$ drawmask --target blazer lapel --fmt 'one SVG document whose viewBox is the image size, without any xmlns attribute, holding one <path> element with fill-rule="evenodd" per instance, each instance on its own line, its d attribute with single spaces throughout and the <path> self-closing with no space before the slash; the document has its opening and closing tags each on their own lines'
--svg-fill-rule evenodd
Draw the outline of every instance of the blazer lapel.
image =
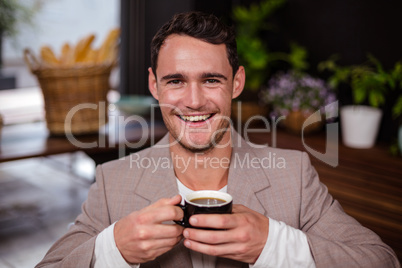
<svg viewBox="0 0 402 268">
<path fill-rule="evenodd" d="M 141 180 L 135 190 L 135 194 L 149 201 L 150 204 L 153 203 L 162 198 L 168 198 L 172 197 L 178 193 L 178 189 L 172 161 L 168 145 L 168 134 L 150 150 L 148 154 L 143 156 L 146 167 L 142 173 Z"/>
<path fill-rule="evenodd" d="M 261 160 L 261 156 L 257 155 L 251 146 L 242 139 L 238 133 L 234 132 L 233 135 L 233 142 L 234 144 L 232 153 L 230 169 L 229 170 L 228 191 L 233 197 L 234 204 L 242 204 L 262 214 L 266 215 L 266 208 L 261 204 L 266 204 L 263 199 L 265 195 L 263 195 L 270 185 L 267 174 L 260 162 Z"/>
</svg>

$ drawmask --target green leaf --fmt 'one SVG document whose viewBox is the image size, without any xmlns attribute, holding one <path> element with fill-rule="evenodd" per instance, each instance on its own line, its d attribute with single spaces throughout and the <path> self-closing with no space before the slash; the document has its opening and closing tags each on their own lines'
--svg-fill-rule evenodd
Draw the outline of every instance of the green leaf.
<svg viewBox="0 0 402 268">
<path fill-rule="evenodd" d="M 270 69 L 271 63 L 278 60 L 274 56 L 275 53 L 269 51 L 265 38 L 262 37 L 262 33 L 270 30 L 274 27 L 269 23 L 269 17 L 288 0 L 264 0 L 256 3 L 252 3 L 249 7 L 239 6 L 235 6 L 233 9 L 233 17 L 235 22 L 237 37 L 237 49 L 239 57 L 239 63 L 245 67 L 246 73 L 246 83 L 245 88 L 252 91 L 258 90 L 266 82 Z"/>
<path fill-rule="evenodd" d="M 307 51 L 305 48 L 298 45 L 294 43 L 292 43 L 290 47 L 291 49 L 289 56 L 289 62 L 294 70 L 297 71 L 305 71 L 309 66 L 308 62 L 307 61 Z"/>
<path fill-rule="evenodd" d="M 399 97 L 393 107 L 393 115 L 395 118 L 401 116 L 402 114 L 402 96 L 399 96 Z"/>
<path fill-rule="evenodd" d="M 369 94 L 369 104 L 374 107 L 378 107 L 385 102 L 385 98 L 384 98 L 383 94 L 380 93 L 376 91 L 371 91 Z"/>
<path fill-rule="evenodd" d="M 353 92 L 354 101 L 356 104 L 360 104 L 363 103 L 367 96 L 367 93 L 365 89 L 360 82 L 361 81 L 356 80 L 352 82 L 352 86 Z"/>
</svg>

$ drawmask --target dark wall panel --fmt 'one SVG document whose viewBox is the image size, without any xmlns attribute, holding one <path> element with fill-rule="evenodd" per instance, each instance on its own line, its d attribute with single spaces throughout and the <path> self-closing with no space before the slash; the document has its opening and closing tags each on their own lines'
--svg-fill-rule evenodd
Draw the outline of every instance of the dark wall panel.
<svg viewBox="0 0 402 268">
<path fill-rule="evenodd" d="M 391 68 L 397 60 L 402 60 L 402 21 L 400 17 L 402 10 L 402 0 L 386 0 L 382 1 L 370 0 L 288 0 L 284 7 L 270 19 L 277 27 L 277 32 L 266 37 L 275 49 L 285 50 L 290 41 L 294 41 L 306 47 L 309 53 L 310 71 L 315 75 L 317 63 L 328 58 L 331 54 L 337 54 L 341 57 L 340 64 L 357 64 L 365 61 L 367 53 L 371 53 L 381 61 L 386 68 Z M 150 65 L 150 59 L 149 44 L 157 29 L 175 13 L 191 10 L 210 11 L 230 23 L 232 5 L 238 4 L 247 5 L 258 0 L 126 0 L 121 0 L 122 37 L 121 62 L 121 93 L 126 94 L 148 94 L 147 77 L 147 69 Z M 390 114 L 390 108 L 393 100 L 389 100 L 385 109 L 384 120 L 380 135 L 381 139 L 389 140 L 395 131 Z M 351 100 L 347 93 L 340 95 L 340 102 L 345 103 Z"/>
<path fill-rule="evenodd" d="M 153 36 L 159 28 L 176 13 L 191 10 L 193 9 L 193 1 L 189 0 L 121 0 L 121 19 L 122 35 L 121 58 L 121 82 L 120 91 L 124 94 L 132 94 L 149 95 L 147 81 L 148 74 L 147 70 L 150 65 L 150 43 Z"/>
</svg>

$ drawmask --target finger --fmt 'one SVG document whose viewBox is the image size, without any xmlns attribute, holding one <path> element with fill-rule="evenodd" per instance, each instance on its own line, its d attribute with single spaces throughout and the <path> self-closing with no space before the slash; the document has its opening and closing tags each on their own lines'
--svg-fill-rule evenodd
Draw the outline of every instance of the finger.
<svg viewBox="0 0 402 268">
<path fill-rule="evenodd" d="M 243 205 L 238 204 L 234 204 L 232 208 L 232 213 L 241 213 L 249 210 L 251 209 L 249 209 Z"/>
<path fill-rule="evenodd" d="M 179 207 L 175 206 L 180 203 L 181 199 L 181 195 L 177 195 L 171 198 L 165 198 L 161 199 L 145 208 L 140 211 L 140 223 L 161 223 L 165 221 L 179 220 L 183 218 L 183 211 Z"/>
<path fill-rule="evenodd" d="M 176 195 L 171 198 L 164 198 L 160 199 L 156 202 L 150 205 L 149 207 L 151 208 L 155 207 L 159 207 L 167 205 L 175 205 L 179 204 L 181 200 L 181 196 L 180 195 Z"/>
<path fill-rule="evenodd" d="M 190 217 L 189 222 L 192 226 L 197 227 L 205 228 L 220 229 L 226 229 L 224 230 L 236 228 L 235 227 L 237 226 L 237 222 L 236 217 L 234 214 L 198 214 Z"/>
<path fill-rule="evenodd" d="M 183 237 L 181 236 L 177 236 L 179 237 L 165 238 L 161 239 L 157 239 L 141 241 L 138 242 L 142 250 L 146 251 L 163 249 L 164 248 L 171 248 L 173 247 L 182 240 Z"/>
<path fill-rule="evenodd" d="M 167 221 L 179 220 L 183 218 L 184 214 L 182 209 L 180 207 L 172 205 L 163 205 L 165 206 L 157 207 L 148 207 L 141 211 L 140 212 L 137 217 L 137 220 L 139 224 L 144 224 L 161 223 Z"/>
<path fill-rule="evenodd" d="M 194 241 L 195 241 L 206 244 L 219 244 L 231 242 L 236 242 L 236 241 L 233 234 L 229 231 L 225 230 L 221 231 L 217 230 L 203 230 L 191 228 L 186 228 L 183 232 L 183 236 L 187 239 Z"/>
<path fill-rule="evenodd" d="M 137 239 L 142 240 L 168 239 L 173 238 L 182 237 L 182 235 L 184 228 L 181 226 L 174 224 L 162 224 L 157 226 L 153 225 L 149 226 L 145 226 L 136 230 L 137 232 Z"/>
<path fill-rule="evenodd" d="M 208 255 L 226 257 L 235 255 L 239 251 L 237 250 L 236 249 L 236 244 L 229 243 L 225 244 L 213 245 L 206 244 L 191 240 L 187 239 L 184 240 L 184 245 L 188 248 L 195 251 Z"/>
<path fill-rule="evenodd" d="M 182 240 L 181 236 L 176 238 L 166 239 L 153 240 L 141 241 L 137 241 L 130 245 L 126 249 L 124 248 L 120 249 L 126 253 L 126 257 L 128 261 L 135 263 L 140 263 L 155 259 L 157 257 L 170 250 L 177 244 Z"/>
</svg>

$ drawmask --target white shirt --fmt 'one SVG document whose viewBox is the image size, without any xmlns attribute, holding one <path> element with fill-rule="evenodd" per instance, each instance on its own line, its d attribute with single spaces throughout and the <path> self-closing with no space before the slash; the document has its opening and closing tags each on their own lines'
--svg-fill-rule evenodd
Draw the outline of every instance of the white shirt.
<svg viewBox="0 0 402 268">
<path fill-rule="evenodd" d="M 265 268 L 276 267 L 286 268 L 309 267 L 314 268 L 315 264 L 311 254 L 306 235 L 300 230 L 296 229 L 281 222 L 269 218 L 269 233 L 267 241 L 264 248 L 255 264 L 249 264 L 249 268 Z M 100 233 L 96 239 L 94 256 L 92 260 L 91 267 L 98 268 L 107 268 L 111 267 L 122 268 L 128 268 L 132 267 L 137 268 L 141 265 L 129 265 L 121 255 L 116 245 L 114 238 L 114 223 Z M 203 254 L 190 250 L 192 262 L 194 268 L 215 268 L 216 257 Z M 192 190 L 183 185 L 179 180 L 177 180 L 179 192 L 182 197 L 192 192 Z M 227 185 L 219 190 L 227 193 Z"/>
</svg>

